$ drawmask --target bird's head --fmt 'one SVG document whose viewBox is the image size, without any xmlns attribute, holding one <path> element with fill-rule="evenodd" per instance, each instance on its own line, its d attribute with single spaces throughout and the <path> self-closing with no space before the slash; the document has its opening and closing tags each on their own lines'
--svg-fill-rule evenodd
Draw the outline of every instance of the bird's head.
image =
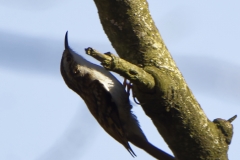
<svg viewBox="0 0 240 160">
<path fill-rule="evenodd" d="M 83 78 L 90 75 L 89 72 L 92 70 L 88 67 L 90 66 L 93 65 L 81 56 L 75 52 L 69 47 L 68 40 L 68 32 L 66 32 L 65 39 L 65 49 L 62 56 L 60 69 L 61 71 L 62 76 L 66 84 L 72 89 L 78 87 L 74 86 L 74 85 L 78 84 L 79 86 L 79 83 L 81 80 Z"/>
<path fill-rule="evenodd" d="M 79 93 L 79 88 L 83 88 L 83 86 L 87 86 L 91 84 L 93 81 L 97 80 L 104 85 L 107 90 L 108 90 L 113 87 L 113 84 L 117 85 L 121 85 L 117 79 L 113 76 L 112 76 L 110 72 L 104 69 L 104 68 L 90 62 L 85 59 L 80 55 L 75 52 L 69 47 L 68 40 L 68 32 L 66 32 L 65 39 L 65 49 L 62 56 L 61 65 L 61 73 L 64 80 L 68 87 L 75 91 L 75 92 Z"/>
</svg>

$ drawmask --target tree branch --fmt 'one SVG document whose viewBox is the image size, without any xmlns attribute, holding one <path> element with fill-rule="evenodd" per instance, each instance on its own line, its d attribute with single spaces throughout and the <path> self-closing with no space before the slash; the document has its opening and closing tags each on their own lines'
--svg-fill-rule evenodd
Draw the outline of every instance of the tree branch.
<svg viewBox="0 0 240 160">
<path fill-rule="evenodd" d="M 177 159 L 182 160 L 208 160 L 216 159 L 227 160 L 227 152 L 231 136 L 226 136 L 225 132 L 221 128 L 222 124 L 219 125 L 222 121 L 211 122 L 206 116 L 204 112 L 187 85 L 165 45 L 152 19 L 148 9 L 148 3 L 144 0 L 94 0 L 97 7 L 101 23 L 106 34 L 120 57 L 138 66 L 142 66 L 142 69 L 152 75 L 155 81 L 155 93 L 149 93 L 139 89 L 137 85 L 133 86 L 134 93 L 142 105 L 145 112 L 152 120 L 157 129 L 173 152 Z M 147 80 L 151 82 L 152 78 Z M 232 131 L 232 127 L 228 128 Z"/>
<path fill-rule="evenodd" d="M 86 53 L 87 54 L 95 58 L 100 61 L 104 68 L 108 70 L 113 71 L 119 74 L 132 82 L 132 83 L 137 85 L 140 90 L 147 92 L 152 92 L 153 89 L 155 84 L 153 77 L 148 73 L 141 68 L 137 66 L 126 61 L 125 60 L 115 56 L 109 52 L 104 54 L 101 53 L 89 47 L 90 48 L 85 49 Z"/>
</svg>

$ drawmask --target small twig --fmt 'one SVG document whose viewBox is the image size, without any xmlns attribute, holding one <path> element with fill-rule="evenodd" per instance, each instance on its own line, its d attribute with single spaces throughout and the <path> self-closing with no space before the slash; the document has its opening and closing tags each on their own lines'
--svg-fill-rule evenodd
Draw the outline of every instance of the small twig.
<svg viewBox="0 0 240 160">
<path fill-rule="evenodd" d="M 227 120 L 228 122 L 232 123 L 237 117 L 237 115 L 236 115 L 231 118 Z"/>
<path fill-rule="evenodd" d="M 117 73 L 127 79 L 131 81 L 130 82 L 136 85 L 137 85 L 137 87 L 145 92 L 151 92 L 155 85 L 155 83 L 154 79 L 151 74 L 147 73 L 144 69 L 137 66 L 121 58 L 116 56 L 109 52 L 103 54 L 89 47 L 85 49 L 86 53 L 87 54 L 100 61 L 102 66 L 106 69 Z"/>
</svg>

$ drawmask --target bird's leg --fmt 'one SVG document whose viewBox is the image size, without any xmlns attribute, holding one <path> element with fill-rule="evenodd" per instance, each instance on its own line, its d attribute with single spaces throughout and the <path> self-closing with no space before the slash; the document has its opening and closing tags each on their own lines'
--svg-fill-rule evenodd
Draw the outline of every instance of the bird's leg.
<svg viewBox="0 0 240 160">
<path fill-rule="evenodd" d="M 132 83 L 131 82 L 127 82 L 129 81 L 125 78 L 124 77 L 123 85 L 127 92 L 130 97 L 130 91 L 132 88 Z"/>
<path fill-rule="evenodd" d="M 130 96 L 130 90 L 132 90 L 132 94 L 134 102 L 139 105 L 141 104 L 138 102 L 137 101 L 132 89 L 133 88 L 133 84 L 130 82 L 128 82 L 128 81 L 125 77 L 123 83 L 124 88 L 126 88 L 126 90 L 129 96 Z"/>
</svg>

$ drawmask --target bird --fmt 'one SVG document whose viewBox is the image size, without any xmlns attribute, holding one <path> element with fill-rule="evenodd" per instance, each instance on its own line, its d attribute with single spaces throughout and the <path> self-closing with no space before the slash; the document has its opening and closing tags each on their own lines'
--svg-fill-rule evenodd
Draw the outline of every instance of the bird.
<svg viewBox="0 0 240 160">
<path fill-rule="evenodd" d="M 132 106 L 129 100 L 129 96 L 124 87 L 109 71 L 102 67 L 88 61 L 69 47 L 68 40 L 68 32 L 66 32 L 65 37 L 65 49 L 63 52 L 60 67 L 61 74 L 67 86 L 81 97 L 84 101 L 89 110 L 99 124 L 108 134 L 125 147 L 134 158 L 136 155 L 129 144 L 129 142 L 142 149 L 154 157 L 158 159 L 167 160 L 173 160 L 172 156 L 161 150 L 156 147 L 149 142 L 141 129 L 138 121 L 136 116 L 131 112 Z"/>
</svg>

